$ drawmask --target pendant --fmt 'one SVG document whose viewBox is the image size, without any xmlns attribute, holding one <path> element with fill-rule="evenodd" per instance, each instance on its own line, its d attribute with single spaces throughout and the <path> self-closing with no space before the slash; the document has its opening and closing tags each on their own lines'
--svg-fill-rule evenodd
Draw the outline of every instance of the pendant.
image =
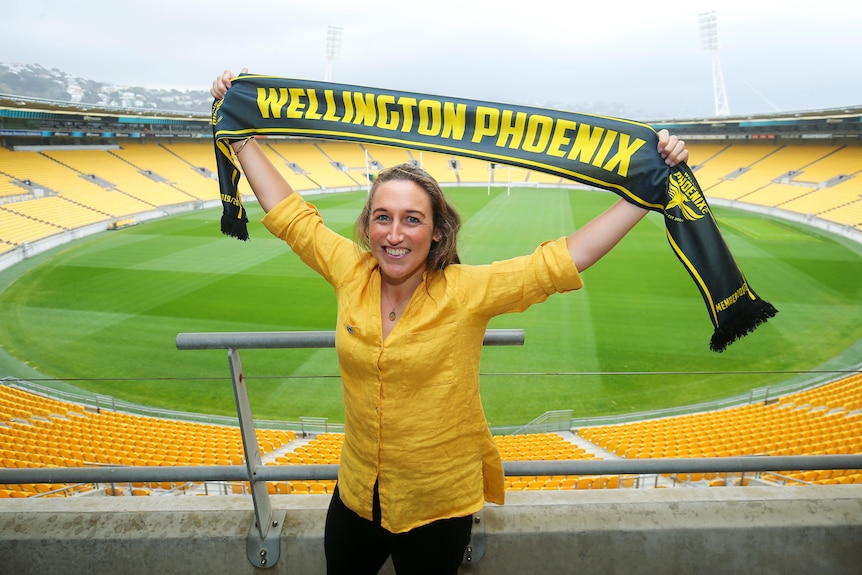
<svg viewBox="0 0 862 575">
<path fill-rule="evenodd" d="M 396 319 L 396 314 L 394 310 L 391 310 L 389 314 L 389 320 L 394 322 Z"/>
</svg>

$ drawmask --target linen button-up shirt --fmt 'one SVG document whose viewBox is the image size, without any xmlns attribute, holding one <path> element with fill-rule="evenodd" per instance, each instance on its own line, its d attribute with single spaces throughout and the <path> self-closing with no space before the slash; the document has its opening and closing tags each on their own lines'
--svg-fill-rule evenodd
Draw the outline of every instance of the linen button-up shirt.
<svg viewBox="0 0 862 575">
<path fill-rule="evenodd" d="M 504 478 L 502 462 L 485 419 L 479 392 L 480 353 L 489 320 L 496 315 L 522 311 L 552 294 L 581 288 L 582 281 L 567 249 L 565 238 L 543 243 L 530 255 L 479 266 L 455 264 L 435 273 L 426 273 L 388 337 L 382 339 L 381 276 L 373 255 L 325 226 L 316 208 L 295 193 L 274 207 L 262 221 L 274 235 L 286 241 L 305 263 L 322 275 L 334 288 L 337 301 L 336 349 L 343 386 L 345 410 L 345 435 L 338 477 L 339 491 L 345 505 L 366 519 L 372 519 L 373 488 L 378 483 L 382 526 L 391 532 L 403 532 L 440 519 L 465 516 L 479 511 L 485 502 L 504 503 Z"/>
</svg>

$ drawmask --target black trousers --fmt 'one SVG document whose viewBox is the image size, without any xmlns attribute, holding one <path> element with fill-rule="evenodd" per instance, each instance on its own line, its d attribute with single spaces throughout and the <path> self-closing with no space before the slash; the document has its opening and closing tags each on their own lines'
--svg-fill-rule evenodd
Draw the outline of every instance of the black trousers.
<svg viewBox="0 0 862 575">
<path fill-rule="evenodd" d="M 456 575 L 471 534 L 472 516 L 440 520 L 404 533 L 393 534 L 381 526 L 379 496 L 375 485 L 372 522 L 362 518 L 343 504 L 336 485 L 326 519 L 324 542 L 328 575 L 376 575 L 390 555 L 396 572 L 400 575 Z"/>
</svg>

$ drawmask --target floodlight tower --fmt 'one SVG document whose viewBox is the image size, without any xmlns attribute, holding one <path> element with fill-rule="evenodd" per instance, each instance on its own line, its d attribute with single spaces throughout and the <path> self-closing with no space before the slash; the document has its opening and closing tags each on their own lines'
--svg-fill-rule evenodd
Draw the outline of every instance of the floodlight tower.
<svg viewBox="0 0 862 575">
<path fill-rule="evenodd" d="M 332 69 L 333 61 L 340 56 L 343 33 L 343 28 L 329 25 L 327 33 L 326 59 L 325 80 L 328 82 L 332 80 Z"/>
<path fill-rule="evenodd" d="M 719 48 L 716 17 L 716 13 L 712 11 L 699 14 L 699 21 L 702 45 L 703 48 L 711 51 L 712 57 L 712 65 L 714 94 L 715 116 L 728 116 L 730 112 L 719 56 Z"/>
</svg>

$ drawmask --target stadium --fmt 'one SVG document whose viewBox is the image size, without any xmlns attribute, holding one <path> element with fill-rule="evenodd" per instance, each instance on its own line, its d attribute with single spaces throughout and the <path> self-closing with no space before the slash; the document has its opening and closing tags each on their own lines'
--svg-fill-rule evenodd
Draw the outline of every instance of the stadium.
<svg viewBox="0 0 862 575">
<path fill-rule="evenodd" d="M 6 572 L 211 572 L 214 564 L 229 572 L 320 572 L 313 558 L 340 454 L 343 413 L 334 353 L 327 343 L 285 351 L 246 343 L 241 334 L 332 330 L 329 287 L 314 277 L 257 223 L 262 215 L 244 181 L 239 186 L 249 208 L 251 241 L 246 244 L 218 233 L 221 206 L 209 116 L 83 106 L 5 96 L 0 101 L 0 391 L 0 499 L 0 564 Z M 720 355 L 707 350 L 711 327 L 692 281 L 671 254 L 654 218 L 644 220 L 610 260 L 587 277 L 586 298 L 562 296 L 539 311 L 496 319 L 491 328 L 523 333 L 523 346 L 488 345 L 483 355 L 483 403 L 506 467 L 509 503 L 480 515 L 463 572 L 682 572 L 856 572 L 862 561 L 862 320 L 862 107 L 781 115 L 695 119 L 651 124 L 682 136 L 691 151 L 690 163 L 747 278 L 782 313 Z M 563 235 L 609 205 L 612 195 L 539 172 L 436 152 L 328 140 L 271 138 L 258 140 L 292 186 L 314 202 L 332 227 L 347 235 L 375 172 L 401 162 L 419 163 L 444 185 L 467 220 L 464 259 L 480 263 L 525 252 L 545 239 Z M 183 334 L 240 334 L 210 343 L 181 345 Z M 238 365 L 240 347 L 249 385 L 230 374 Z M 77 531 L 57 531 L 54 524 L 78 525 Z M 194 543 L 181 533 L 197 524 Z M 76 571 L 60 568 L 71 556 Z"/>
</svg>

